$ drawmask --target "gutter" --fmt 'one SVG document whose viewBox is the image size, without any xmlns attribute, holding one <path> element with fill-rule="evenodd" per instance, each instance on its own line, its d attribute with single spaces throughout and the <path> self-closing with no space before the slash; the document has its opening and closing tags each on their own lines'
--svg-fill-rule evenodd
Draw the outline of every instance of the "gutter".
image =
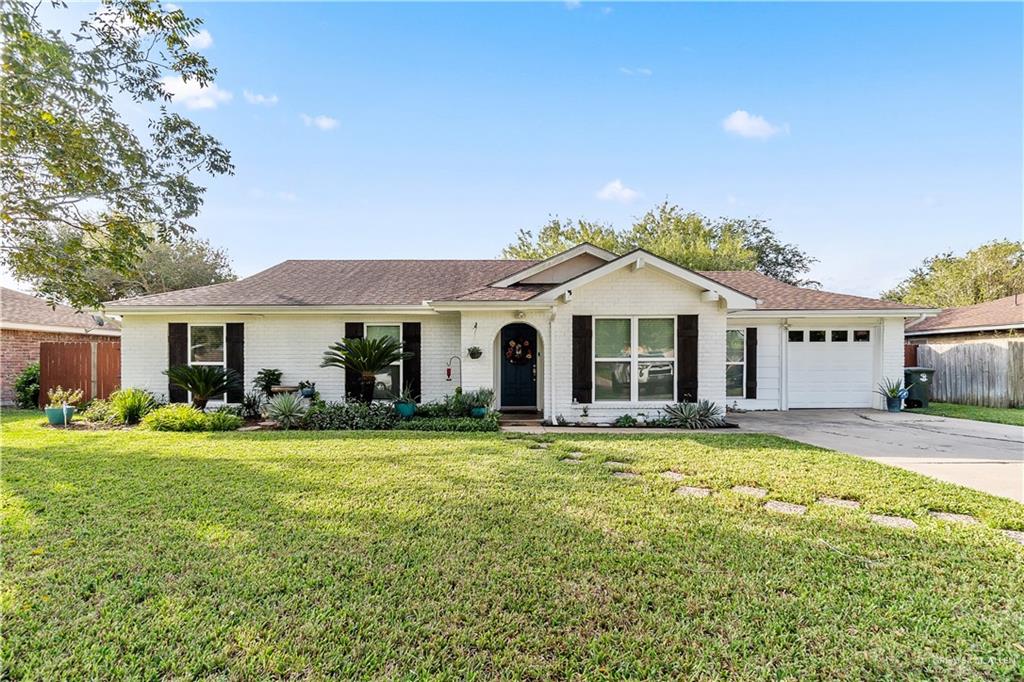
<svg viewBox="0 0 1024 682">
<path fill-rule="evenodd" d="M 956 327 L 927 330 L 914 331 L 908 330 L 903 334 L 906 336 L 929 336 L 962 333 L 973 333 L 991 331 L 1004 331 L 1017 329 L 1024 330 L 1024 324 L 1018 323 L 1013 323 L 1002 325 L 990 325 L 970 327 Z"/>
</svg>

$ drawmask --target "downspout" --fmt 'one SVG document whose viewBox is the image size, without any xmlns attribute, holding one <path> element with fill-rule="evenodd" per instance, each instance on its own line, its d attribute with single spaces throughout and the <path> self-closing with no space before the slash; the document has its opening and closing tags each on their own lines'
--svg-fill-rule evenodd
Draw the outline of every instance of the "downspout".
<svg viewBox="0 0 1024 682">
<path fill-rule="evenodd" d="M 788 341 L 789 321 L 785 317 L 782 321 L 779 338 L 780 375 L 778 401 L 780 411 L 788 410 L 788 349 L 789 345 Z"/>
<path fill-rule="evenodd" d="M 556 306 L 552 303 L 548 323 L 548 338 L 545 348 L 546 357 L 545 361 L 544 384 L 545 392 L 543 417 L 551 423 L 554 423 L 553 411 L 555 403 L 556 380 L 554 380 L 555 374 L 555 358 L 553 333 L 556 314 Z"/>
</svg>

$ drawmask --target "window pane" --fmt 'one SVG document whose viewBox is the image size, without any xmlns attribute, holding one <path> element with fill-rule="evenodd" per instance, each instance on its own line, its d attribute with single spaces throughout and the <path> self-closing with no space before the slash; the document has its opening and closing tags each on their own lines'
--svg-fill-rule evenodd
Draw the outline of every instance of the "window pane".
<svg viewBox="0 0 1024 682">
<path fill-rule="evenodd" d="M 870 341 L 870 330 L 855 330 L 853 333 L 853 342 L 866 342 Z"/>
<path fill-rule="evenodd" d="M 788 340 L 791 342 L 803 342 L 804 338 L 804 332 L 801 330 L 795 330 L 793 331 L 789 331 L 788 336 Z"/>
<path fill-rule="evenodd" d="M 365 330 L 365 335 L 368 340 L 391 337 L 396 340 L 400 340 L 399 325 L 366 325 Z"/>
<path fill-rule="evenodd" d="M 595 357 L 629 357 L 631 353 L 631 324 L 629 319 L 597 319 L 595 323 Z"/>
<path fill-rule="evenodd" d="M 383 372 L 376 375 L 376 380 L 373 397 L 376 400 L 389 400 L 393 399 L 393 394 L 398 394 L 400 391 L 400 365 L 395 365 L 391 366 Z"/>
<path fill-rule="evenodd" d="M 831 333 L 831 342 L 848 342 L 848 330 L 833 330 Z"/>
<path fill-rule="evenodd" d="M 191 326 L 191 362 L 198 363 L 215 363 L 224 361 L 224 328 L 220 326 Z"/>
<path fill-rule="evenodd" d="M 744 365 L 738 364 L 736 365 L 728 365 L 726 369 L 727 391 L 726 395 L 730 397 L 744 397 Z"/>
<path fill-rule="evenodd" d="M 630 362 L 597 362 L 595 368 L 595 400 L 614 400 L 629 401 L 631 397 L 630 386 Z"/>
<path fill-rule="evenodd" d="M 668 362 L 640 362 L 638 369 L 638 400 L 657 400 L 672 401 L 674 394 L 673 388 L 675 383 L 674 372 L 674 363 Z"/>
<path fill-rule="evenodd" d="M 640 357 L 674 357 L 674 348 L 675 324 L 673 319 L 639 319 L 638 324 L 638 353 Z"/>
<path fill-rule="evenodd" d="M 744 359 L 744 350 L 745 332 L 741 330 L 727 330 L 727 353 L 726 362 L 742 362 Z"/>
<path fill-rule="evenodd" d="M 809 342 L 825 342 L 826 338 L 826 334 L 824 330 L 813 330 L 809 332 Z"/>
</svg>

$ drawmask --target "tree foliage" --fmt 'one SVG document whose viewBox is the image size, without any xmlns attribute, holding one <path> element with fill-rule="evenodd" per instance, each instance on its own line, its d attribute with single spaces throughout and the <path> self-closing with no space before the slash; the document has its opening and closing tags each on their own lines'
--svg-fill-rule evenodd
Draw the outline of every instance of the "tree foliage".
<svg viewBox="0 0 1024 682">
<path fill-rule="evenodd" d="M 637 249 L 643 249 L 693 270 L 756 270 L 785 282 L 805 286 L 818 284 L 802 278 L 816 261 L 794 245 L 781 242 L 766 221 L 758 219 L 712 219 L 664 201 L 640 217 L 627 229 L 617 230 L 611 226 L 579 219 L 563 221 L 557 218 L 551 220 L 534 235 L 531 230 L 520 230 L 515 241 L 504 248 L 502 255 L 507 258 L 542 259 L 557 254 L 582 242 L 588 242 L 618 255 Z"/>
<path fill-rule="evenodd" d="M 177 290 L 232 281 L 237 278 L 233 271 L 226 251 L 214 247 L 206 240 L 187 237 L 168 242 L 153 239 L 131 271 L 126 273 L 107 267 L 95 267 L 88 270 L 85 275 L 100 292 L 104 301 Z"/>
<path fill-rule="evenodd" d="M 18 278 L 34 281 L 38 290 L 51 299 L 66 300 L 78 307 L 97 305 L 104 297 L 103 289 L 87 275 L 98 267 L 129 274 L 153 240 L 170 240 L 191 232 L 187 221 L 198 213 L 204 190 L 191 179 L 194 173 L 220 174 L 233 172 L 229 153 L 193 122 L 166 109 L 171 96 L 162 79 L 173 76 L 206 87 L 216 74 L 205 58 L 189 48 L 188 39 L 199 31 L 200 20 L 187 18 L 180 9 L 168 10 L 146 0 L 106 0 L 69 36 L 41 26 L 36 5 L 20 0 L 9 0 L 0 11 L 0 28 L 3 34 L 3 78 L 0 82 L 0 102 L 4 117 L 0 140 L 0 184 L 3 190 L 1 262 Z M 141 136 L 123 120 L 116 106 L 130 101 L 149 114 L 148 129 Z"/>
<path fill-rule="evenodd" d="M 943 308 L 965 306 L 989 301 L 1024 292 L 1024 241 L 995 240 L 969 251 L 961 257 L 949 252 L 925 259 L 921 266 L 912 269 L 909 276 L 892 289 L 883 292 L 882 298 L 914 305 Z"/>
</svg>

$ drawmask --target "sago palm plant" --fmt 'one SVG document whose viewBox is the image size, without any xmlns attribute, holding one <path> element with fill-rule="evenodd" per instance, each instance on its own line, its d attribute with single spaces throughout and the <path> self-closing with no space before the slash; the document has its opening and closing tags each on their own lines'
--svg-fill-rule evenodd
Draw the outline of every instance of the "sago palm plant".
<svg viewBox="0 0 1024 682">
<path fill-rule="evenodd" d="M 169 369 L 164 372 L 172 383 L 190 392 L 192 397 L 192 404 L 196 409 L 204 410 L 210 398 L 223 394 L 234 388 L 241 386 L 242 380 L 238 372 L 232 369 L 208 365 L 181 365 Z"/>
<path fill-rule="evenodd" d="M 358 338 L 344 339 L 329 346 L 328 350 L 324 353 L 321 367 L 334 367 L 343 368 L 347 372 L 353 372 L 359 376 L 359 399 L 367 404 L 372 401 L 375 381 L 378 374 L 384 371 L 391 365 L 413 355 L 402 351 L 402 344 L 394 337 L 381 337 L 372 339 Z"/>
</svg>

